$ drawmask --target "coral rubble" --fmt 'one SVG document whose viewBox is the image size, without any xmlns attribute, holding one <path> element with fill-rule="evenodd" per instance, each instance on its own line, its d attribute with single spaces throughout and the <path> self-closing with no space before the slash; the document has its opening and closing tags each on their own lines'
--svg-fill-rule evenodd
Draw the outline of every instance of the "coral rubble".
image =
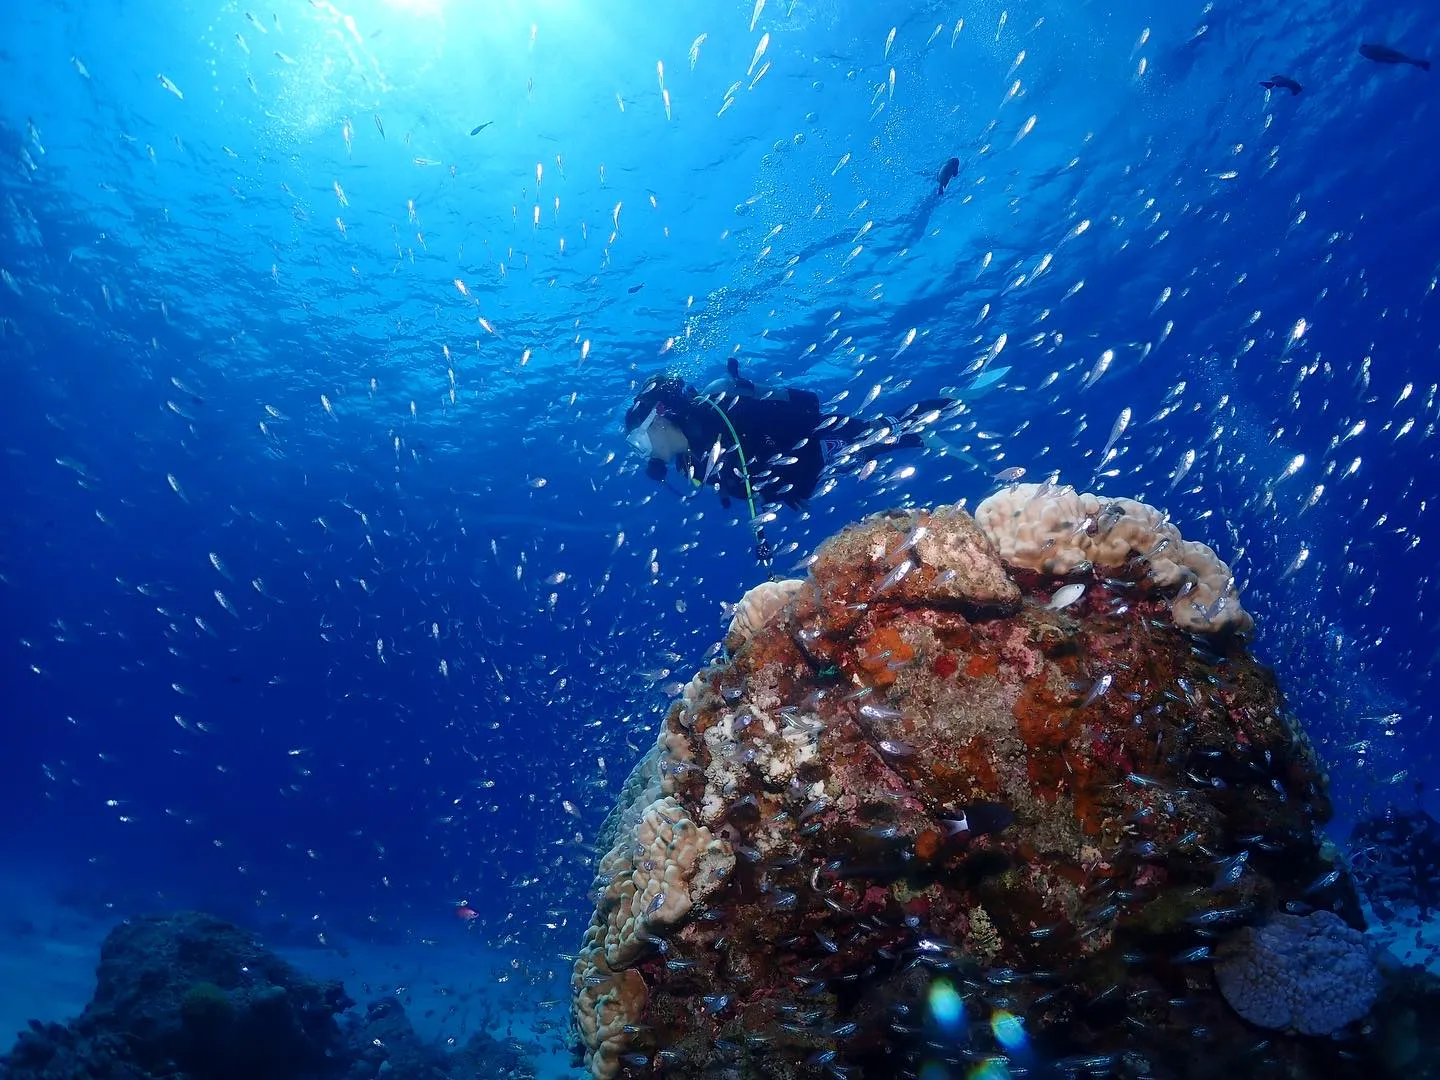
<svg viewBox="0 0 1440 1080">
<path fill-rule="evenodd" d="M 1330 1077 L 1364 1073 L 1364 1018 L 1380 987 L 1375 959 L 1358 944 L 1363 922 L 1353 885 L 1319 835 L 1330 814 L 1323 770 L 1270 673 L 1245 651 L 1246 616 L 1222 561 L 1143 505 L 1027 486 L 981 504 L 978 522 L 958 507 L 876 515 L 840 532 L 817 551 L 807 579 L 761 585 L 738 604 L 723 656 L 687 684 L 603 831 L 593 917 L 572 978 L 577 1041 L 593 1077 L 774 1077 L 962 1075 L 982 1059 L 1057 1075 Z M 1278 957 L 1299 937 L 1323 971 L 1307 976 Z M 1286 993 L 1285 1017 L 1255 995 Z"/>
</svg>

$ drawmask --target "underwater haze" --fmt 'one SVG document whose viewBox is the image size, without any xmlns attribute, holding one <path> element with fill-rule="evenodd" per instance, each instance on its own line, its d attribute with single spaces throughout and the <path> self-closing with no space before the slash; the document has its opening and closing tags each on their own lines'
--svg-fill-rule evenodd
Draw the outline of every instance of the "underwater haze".
<svg viewBox="0 0 1440 1080">
<path fill-rule="evenodd" d="M 829 475 L 802 507 L 758 506 L 775 573 L 800 574 L 822 540 L 877 510 L 977 502 L 1022 477 L 1151 503 L 1227 562 L 1255 624 L 1254 654 L 1273 667 L 1329 774 L 1336 842 L 1386 807 L 1435 812 L 1436 552 L 1440 217 L 1434 193 L 1440 74 L 1360 55 L 1362 42 L 1384 42 L 1416 59 L 1440 52 L 1434 15 L 1425 3 L 976 0 L 889 4 L 803 0 L 647 4 L 588 0 L 290 0 L 276 4 L 67 1 L 16 7 L 0 47 L 0 415 L 5 433 L 0 550 L 0 828 L 12 983 L 68 933 L 87 979 L 104 930 L 136 914 L 194 909 L 232 920 L 372 991 L 432 995 L 417 1029 L 444 1039 L 485 1028 L 530 1047 L 546 1076 L 570 1072 L 570 964 L 591 915 L 597 832 L 680 687 L 713 657 L 735 601 L 764 579 L 746 503 L 654 478 L 626 438 L 625 413 L 649 377 L 664 370 L 704 388 L 735 358 L 743 378 L 815 391 L 829 413 L 893 416 L 916 400 L 959 398 L 945 441 Z M 61 1021 L 86 1004 L 88 986 L 0 994 L 1 1044 L 30 1017 Z"/>
</svg>

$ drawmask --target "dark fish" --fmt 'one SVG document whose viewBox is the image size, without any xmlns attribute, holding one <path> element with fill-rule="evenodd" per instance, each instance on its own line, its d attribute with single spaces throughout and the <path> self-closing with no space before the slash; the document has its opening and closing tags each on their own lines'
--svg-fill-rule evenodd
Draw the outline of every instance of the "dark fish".
<svg viewBox="0 0 1440 1080">
<path fill-rule="evenodd" d="M 1204 927 L 1222 923 L 1237 921 L 1248 917 L 1253 909 L 1247 905 L 1238 905 L 1233 907 L 1210 909 L 1201 911 L 1186 917 L 1185 921 L 1191 925 Z"/>
<path fill-rule="evenodd" d="M 1015 816 L 1012 810 L 1002 802 L 982 801 L 962 806 L 958 817 L 940 819 L 950 837 L 969 836 L 980 836 L 999 832 L 1014 822 Z"/>
<path fill-rule="evenodd" d="M 472 137 L 479 134 L 482 131 L 489 126 L 494 123 L 494 121 L 490 121 L 481 124 L 473 128 L 469 133 Z"/>
<path fill-rule="evenodd" d="M 1365 43 L 1360 46 L 1358 51 L 1361 56 L 1374 62 L 1386 64 L 1406 64 L 1414 66 L 1426 71 L 1430 70 L 1430 62 L 1426 59 L 1412 57 L 1390 46 L 1380 43 Z"/>
<path fill-rule="evenodd" d="M 949 184 L 958 174 L 960 164 L 958 158 L 952 157 L 946 161 L 938 173 L 937 180 L 939 187 L 939 194 L 943 194 Z"/>
<path fill-rule="evenodd" d="M 1292 95 L 1299 95 L 1304 88 L 1298 82 L 1282 74 L 1276 74 L 1271 76 L 1269 80 L 1263 81 L 1259 85 L 1270 90 L 1281 88 L 1289 90 Z"/>
<path fill-rule="evenodd" d="M 630 294 L 634 294 L 637 293 L 644 288 L 644 282 L 632 286 L 626 291 Z"/>
</svg>

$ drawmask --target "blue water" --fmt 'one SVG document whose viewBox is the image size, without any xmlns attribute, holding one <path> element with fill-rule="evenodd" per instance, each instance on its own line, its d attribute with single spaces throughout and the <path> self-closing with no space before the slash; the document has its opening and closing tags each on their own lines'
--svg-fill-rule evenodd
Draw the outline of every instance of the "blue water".
<svg viewBox="0 0 1440 1080">
<path fill-rule="evenodd" d="M 721 630 L 721 606 L 761 578 L 745 523 L 707 492 L 687 501 L 645 478 L 618 425 L 638 381 L 666 365 L 703 385 L 736 353 L 750 375 L 860 402 L 878 383 L 880 411 L 966 383 L 983 361 L 1011 372 L 973 405 L 963 440 L 983 469 L 924 453 L 887 462 L 768 526 L 785 570 L 848 520 L 898 503 L 977 502 L 1008 467 L 1158 504 L 1235 566 L 1258 638 L 1331 767 L 1341 836 L 1351 820 L 1434 780 L 1432 670 L 1440 654 L 1435 557 L 1436 449 L 1438 75 L 1361 60 L 1363 39 L 1440 53 L 1440 35 L 1423 5 L 1193 2 L 821 3 L 709 4 L 322 2 L 272 6 L 54 3 L 10 12 L 0 54 L 0 348 L 3 431 L 0 838 L 7 866 L 58 883 L 66 903 L 119 912 L 194 905 L 263 925 L 396 941 L 481 942 L 518 975 L 503 993 L 554 998 L 588 914 L 589 842 L 662 710 L 669 681 L 687 678 Z M 1278 70 L 1306 84 L 1298 98 L 1257 85 Z M 951 154 L 963 168 L 942 199 L 932 177 Z M 1134 417 L 1107 463 L 1100 452 L 1125 407 Z M 465 898 L 481 913 L 468 929 L 452 913 Z"/>
</svg>

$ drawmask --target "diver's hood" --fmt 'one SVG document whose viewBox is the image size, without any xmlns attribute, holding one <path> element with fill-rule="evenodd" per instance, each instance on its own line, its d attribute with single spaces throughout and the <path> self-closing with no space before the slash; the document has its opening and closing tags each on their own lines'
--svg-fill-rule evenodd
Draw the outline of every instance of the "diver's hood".
<svg viewBox="0 0 1440 1080">
<path fill-rule="evenodd" d="M 652 412 L 658 411 L 663 415 L 676 415 L 685 413 L 695 395 L 695 391 L 679 377 L 667 374 L 658 374 L 648 378 L 627 410 L 623 423 L 626 433 L 630 432 L 651 417 Z"/>
</svg>

